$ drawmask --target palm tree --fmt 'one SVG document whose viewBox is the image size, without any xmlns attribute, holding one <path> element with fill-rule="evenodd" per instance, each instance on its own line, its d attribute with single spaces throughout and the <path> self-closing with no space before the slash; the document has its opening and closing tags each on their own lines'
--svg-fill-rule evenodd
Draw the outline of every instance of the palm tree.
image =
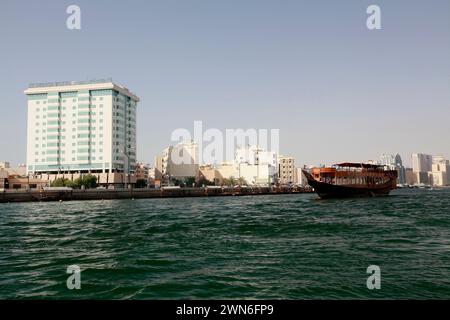
<svg viewBox="0 0 450 320">
<path fill-rule="evenodd" d="M 238 182 L 239 185 L 243 185 L 247 186 L 248 184 L 245 178 L 243 177 L 239 177 Z"/>
</svg>

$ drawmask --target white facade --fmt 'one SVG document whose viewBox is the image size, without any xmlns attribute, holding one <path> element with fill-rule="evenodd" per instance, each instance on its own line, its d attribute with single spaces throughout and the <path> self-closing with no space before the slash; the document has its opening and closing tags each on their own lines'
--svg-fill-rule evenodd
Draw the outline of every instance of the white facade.
<svg viewBox="0 0 450 320">
<path fill-rule="evenodd" d="M 277 168 L 277 153 L 270 151 L 266 151 L 261 148 L 257 146 L 247 146 L 245 147 L 241 147 L 236 149 L 235 156 L 235 163 L 238 167 L 239 164 L 262 165 L 269 165 Z"/>
<path fill-rule="evenodd" d="M 139 98 L 133 94 L 126 88 L 118 85 L 109 80 L 101 81 L 81 82 L 55 83 L 39 85 L 31 85 L 25 92 L 28 99 L 27 152 L 27 171 L 33 173 L 82 172 L 133 172 L 136 162 L 136 109 Z"/>
<path fill-rule="evenodd" d="M 198 145 L 194 142 L 184 142 L 178 144 L 175 146 L 169 146 L 163 150 L 163 154 L 161 158 L 161 171 L 164 176 L 171 178 L 176 178 L 197 177 L 199 172 L 198 155 Z"/>
<path fill-rule="evenodd" d="M 375 164 L 379 164 L 385 166 L 387 169 L 392 170 L 397 170 L 398 176 L 397 180 L 398 184 L 405 184 L 406 182 L 406 173 L 405 168 L 403 165 L 401 157 L 398 153 L 394 156 L 393 154 L 382 154 L 378 163 L 373 163 Z"/>
<path fill-rule="evenodd" d="M 448 160 L 447 160 L 442 156 L 434 156 L 433 159 L 432 170 L 431 172 L 433 185 L 438 186 L 445 186 L 450 184 L 450 164 Z"/>
<path fill-rule="evenodd" d="M 270 151 L 266 151 L 257 146 L 247 146 L 238 148 L 235 153 L 235 165 L 239 174 L 239 178 L 244 178 L 249 185 L 268 185 L 275 182 L 277 171 L 277 161 L 278 155 L 274 152 Z"/>
<path fill-rule="evenodd" d="M 305 176 L 302 171 L 302 168 L 296 168 L 296 175 L 295 184 L 304 187 L 308 185 L 308 184 L 307 180 Z"/>
<path fill-rule="evenodd" d="M 250 185 L 268 186 L 275 181 L 276 176 L 275 167 L 267 164 L 260 164 L 254 165 L 243 163 L 239 164 L 239 177 L 244 178 L 246 182 Z"/>
<path fill-rule="evenodd" d="M 391 154 L 382 154 L 380 158 L 379 164 L 383 165 L 389 168 L 390 169 L 395 169 L 396 167 L 395 156 Z"/>
<path fill-rule="evenodd" d="M 412 154 L 412 164 L 413 172 L 415 179 L 416 184 L 423 184 L 427 185 L 431 184 L 430 177 L 431 177 L 432 163 L 433 163 L 431 155 L 418 153 L 419 154 Z"/>
<path fill-rule="evenodd" d="M 8 162 L 0 162 L 0 169 L 5 169 L 10 168 L 10 163 Z"/>
<path fill-rule="evenodd" d="M 431 171 L 431 167 L 433 162 L 433 157 L 430 155 L 417 153 L 419 154 L 412 154 L 412 167 L 414 172 L 427 172 Z"/>
</svg>

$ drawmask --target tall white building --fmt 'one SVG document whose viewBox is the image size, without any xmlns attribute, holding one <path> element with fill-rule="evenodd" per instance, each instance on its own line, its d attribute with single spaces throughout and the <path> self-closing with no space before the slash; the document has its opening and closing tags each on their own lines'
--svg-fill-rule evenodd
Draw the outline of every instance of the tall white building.
<svg viewBox="0 0 450 320">
<path fill-rule="evenodd" d="M 419 154 L 412 154 L 412 167 L 414 172 L 427 172 L 431 171 L 431 167 L 433 162 L 433 158 L 431 155 L 418 153 Z"/>
<path fill-rule="evenodd" d="M 395 159 L 394 155 L 390 154 L 382 154 L 380 157 L 379 165 L 380 164 L 389 167 L 390 169 L 394 169 L 395 167 Z"/>
<path fill-rule="evenodd" d="M 96 81 L 32 84 L 25 92 L 28 101 L 27 146 L 27 173 L 86 172 L 132 172 L 136 164 L 136 109 L 139 98 L 124 87 L 116 84 L 109 80 L 94 80 Z"/>
<path fill-rule="evenodd" d="M 431 173 L 433 185 L 438 186 L 445 186 L 450 184 L 450 162 L 447 160 L 442 156 L 434 156 L 433 158 L 432 171 Z"/>
<path fill-rule="evenodd" d="M 400 155 L 398 154 L 395 155 L 391 154 L 382 154 L 380 158 L 380 161 L 375 164 L 380 164 L 386 167 L 391 170 L 397 170 L 398 175 L 397 182 L 400 184 L 405 184 L 406 182 L 406 172 Z"/>
<path fill-rule="evenodd" d="M 418 153 L 419 154 L 412 154 L 412 166 L 414 178 L 416 183 L 419 184 L 430 184 L 430 179 L 429 174 L 432 170 L 432 165 L 433 161 L 431 155 Z"/>
</svg>

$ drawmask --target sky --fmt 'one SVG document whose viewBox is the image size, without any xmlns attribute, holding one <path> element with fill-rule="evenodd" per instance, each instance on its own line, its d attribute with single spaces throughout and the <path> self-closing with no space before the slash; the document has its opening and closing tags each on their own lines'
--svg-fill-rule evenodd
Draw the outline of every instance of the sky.
<svg viewBox="0 0 450 320">
<path fill-rule="evenodd" d="M 29 83 L 112 78 L 116 82 L 125 86 L 140 97 L 137 116 L 137 159 L 149 163 L 165 147 L 171 144 L 171 133 L 178 128 L 193 130 L 195 120 L 203 121 L 204 128 L 233 129 L 280 129 L 280 153 L 295 156 L 297 164 L 330 164 L 342 161 L 365 161 L 378 158 L 383 153 L 399 153 L 408 165 L 411 153 L 442 154 L 450 159 L 450 1 L 376 0 L 322 1 L 256 0 L 112 1 L 102 0 L 40 1 L 2 0 L 0 11 L 0 99 L 1 130 L 0 141 L 0 161 L 9 161 L 13 164 L 24 163 L 26 158 L 26 129 L 27 105 L 24 91 Z M 81 30 L 68 30 L 66 8 L 73 3 L 81 8 Z M 368 30 L 366 8 L 373 3 L 381 8 L 381 30 Z"/>
</svg>

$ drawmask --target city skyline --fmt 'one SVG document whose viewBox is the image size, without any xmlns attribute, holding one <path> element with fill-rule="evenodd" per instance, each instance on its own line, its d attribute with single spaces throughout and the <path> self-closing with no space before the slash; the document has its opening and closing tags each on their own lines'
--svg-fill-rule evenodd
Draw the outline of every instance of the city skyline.
<svg viewBox="0 0 450 320">
<path fill-rule="evenodd" d="M 0 57 L 5 71 L 0 75 L 3 103 L 1 108 L 3 132 L 14 132 L 15 140 L 4 134 L 0 139 L 0 160 L 17 164 L 26 162 L 26 98 L 23 93 L 29 83 L 112 77 L 116 81 L 132 89 L 141 99 L 137 113 L 137 160 L 152 164 L 154 155 L 171 143 L 169 134 L 178 127 L 190 129 L 194 120 L 202 120 L 207 127 L 222 129 L 273 128 L 280 129 L 280 153 L 293 156 L 298 164 L 327 164 L 344 161 L 365 161 L 378 158 L 383 153 L 400 154 L 406 166 L 411 166 L 411 154 L 419 152 L 450 158 L 449 128 L 447 122 L 450 112 L 450 42 L 450 4 L 445 1 L 431 5 L 417 1 L 377 2 L 382 11 L 383 30 L 370 31 L 365 26 L 367 1 L 351 1 L 339 4 L 321 1 L 316 4 L 287 1 L 281 5 L 275 2 L 209 3 L 198 1 L 181 4 L 150 2 L 133 2 L 126 6 L 116 3 L 108 3 L 108 11 L 104 10 L 105 1 L 78 1 L 82 14 L 81 30 L 68 30 L 65 25 L 67 2 L 45 1 L 38 3 L 7 1 L 1 15 L 0 33 L 8 50 L 2 51 Z"/>
</svg>

